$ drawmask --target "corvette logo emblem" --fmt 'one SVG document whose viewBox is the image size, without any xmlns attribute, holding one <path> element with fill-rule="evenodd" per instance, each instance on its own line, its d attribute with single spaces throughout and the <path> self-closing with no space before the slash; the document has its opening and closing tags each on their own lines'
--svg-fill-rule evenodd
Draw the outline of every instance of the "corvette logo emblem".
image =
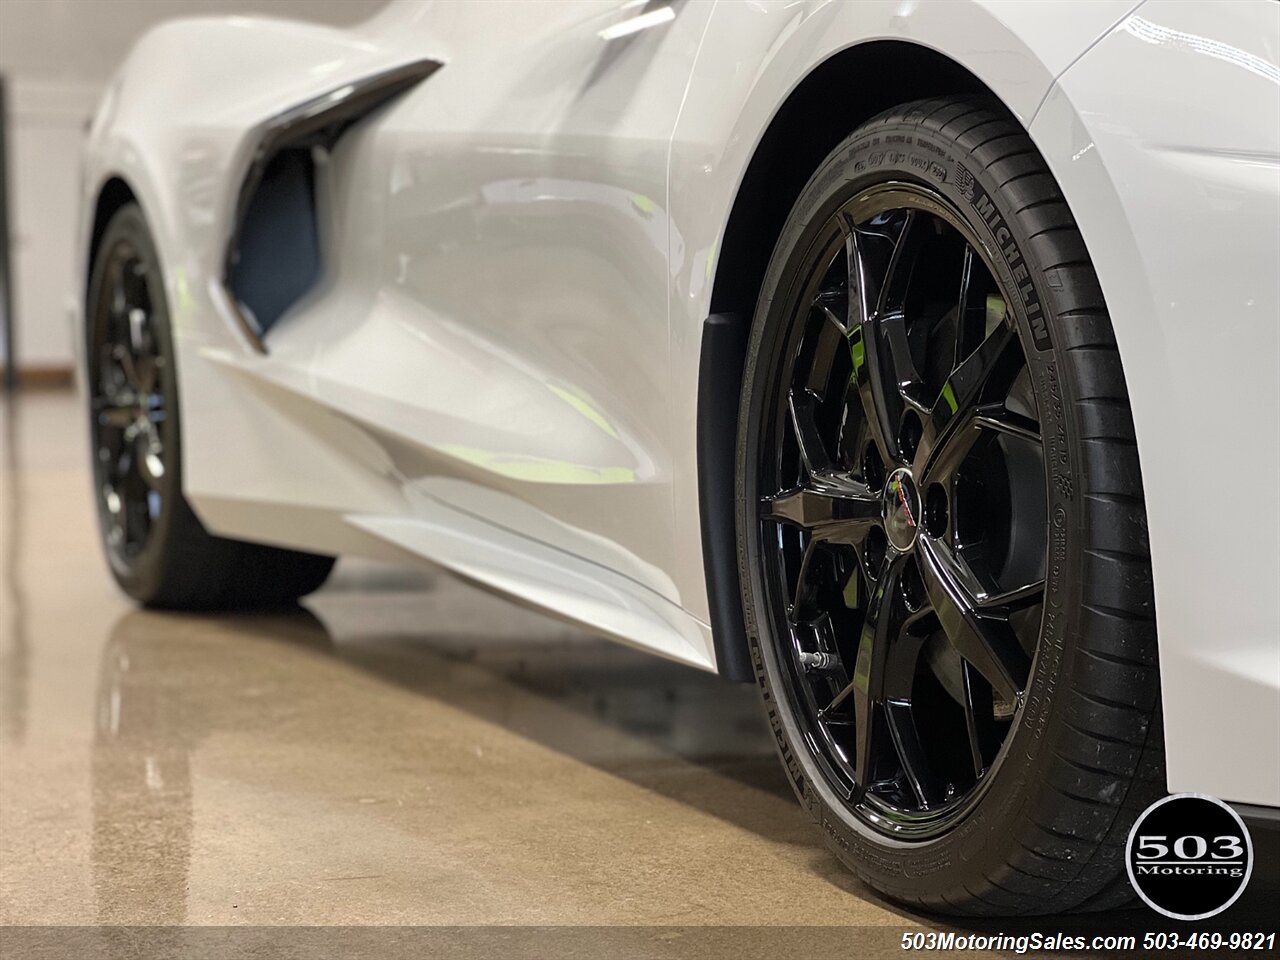
<svg viewBox="0 0 1280 960">
<path fill-rule="evenodd" d="M 896 478 L 893 482 L 894 491 L 899 501 L 902 513 L 908 525 L 913 528 L 917 527 L 917 522 L 912 512 L 910 502 L 904 484 Z"/>
</svg>

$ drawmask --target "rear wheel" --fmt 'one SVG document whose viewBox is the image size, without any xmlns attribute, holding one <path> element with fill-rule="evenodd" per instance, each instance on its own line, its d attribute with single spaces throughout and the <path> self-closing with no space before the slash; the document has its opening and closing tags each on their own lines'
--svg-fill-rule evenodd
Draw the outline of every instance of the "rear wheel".
<svg viewBox="0 0 1280 960">
<path fill-rule="evenodd" d="M 176 370 L 171 332 L 159 261 L 140 209 L 131 203 L 112 216 L 94 258 L 86 306 L 87 334 L 86 364 L 94 486 L 102 542 L 113 577 L 127 594 L 149 607 L 226 608 L 289 603 L 321 586 L 331 569 L 334 558 L 214 537 L 204 529 L 181 493 L 181 443 Z"/>
<path fill-rule="evenodd" d="M 803 191 L 775 249 L 753 327 L 738 438 L 738 531 L 748 634 L 778 744 L 797 791 L 840 858 L 887 895 L 946 912 L 1005 914 L 1109 906 L 1129 898 L 1122 857 L 1127 827 L 1162 785 L 1151 578 L 1133 426 L 1112 331 L 1084 245 L 1052 178 L 1024 132 L 990 104 L 966 100 L 910 104 L 866 123 L 833 153 Z"/>
</svg>

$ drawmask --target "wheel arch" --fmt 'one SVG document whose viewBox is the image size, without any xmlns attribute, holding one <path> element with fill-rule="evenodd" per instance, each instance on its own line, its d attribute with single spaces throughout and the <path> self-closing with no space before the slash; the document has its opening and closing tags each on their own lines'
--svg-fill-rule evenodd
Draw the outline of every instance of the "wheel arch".
<svg viewBox="0 0 1280 960">
<path fill-rule="evenodd" d="M 982 94 L 1003 102 L 997 93 L 960 62 L 927 46 L 903 40 L 874 40 L 843 49 L 811 69 L 779 106 L 758 140 L 738 187 L 726 223 L 712 287 L 711 312 L 750 313 L 754 308 L 762 276 L 773 249 L 769 239 L 776 237 L 806 182 L 832 149 L 859 124 L 896 105 L 927 97 Z M 831 89 L 855 91 L 853 96 L 830 98 Z M 887 71 L 897 77 L 891 85 L 882 83 Z"/>
<path fill-rule="evenodd" d="M 119 210 L 130 203 L 139 203 L 137 196 L 126 180 L 118 174 L 111 174 L 104 180 L 97 193 L 85 251 L 84 270 L 84 294 L 87 296 L 93 266 L 102 238 L 111 219 Z"/>
<path fill-rule="evenodd" d="M 734 480 L 739 399 L 744 375 L 749 330 L 774 241 L 810 176 L 835 146 L 856 127 L 892 106 L 933 96 L 985 95 L 1002 104 L 1003 99 L 964 65 L 930 47 L 902 40 L 876 40 L 845 48 L 812 68 L 779 105 L 759 138 L 736 190 L 723 233 L 711 291 L 710 315 L 703 326 L 698 372 L 697 413 L 697 461 L 700 528 L 711 625 L 718 671 L 727 678 L 748 683 L 754 676 L 741 608 L 734 512 Z M 833 88 L 852 92 L 848 97 L 831 98 Z M 884 76 L 895 76 L 895 83 L 883 83 Z"/>
</svg>

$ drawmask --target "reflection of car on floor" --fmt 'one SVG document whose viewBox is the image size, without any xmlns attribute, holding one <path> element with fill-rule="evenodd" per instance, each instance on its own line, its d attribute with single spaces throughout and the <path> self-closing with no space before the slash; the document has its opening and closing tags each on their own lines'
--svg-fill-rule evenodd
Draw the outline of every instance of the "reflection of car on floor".
<svg viewBox="0 0 1280 960">
<path fill-rule="evenodd" d="M 351 31 L 240 17 L 172 22 L 143 38 L 111 86 L 90 130 L 84 197 L 84 352 L 99 511 L 107 557 L 121 588 L 145 605 L 210 609 L 291 601 L 320 586 L 339 553 L 441 565 L 470 580 L 663 656 L 759 684 L 789 777 L 838 857 L 886 895 L 933 910 L 988 914 L 1107 908 L 1130 897 L 1121 854 L 1133 816 L 1166 789 L 1210 792 L 1264 817 L 1280 806 L 1280 615 L 1277 611 L 1280 441 L 1267 415 L 1280 411 L 1278 302 L 1280 123 L 1275 4 L 1093 3 L 608 3 L 395 4 Z"/>
</svg>

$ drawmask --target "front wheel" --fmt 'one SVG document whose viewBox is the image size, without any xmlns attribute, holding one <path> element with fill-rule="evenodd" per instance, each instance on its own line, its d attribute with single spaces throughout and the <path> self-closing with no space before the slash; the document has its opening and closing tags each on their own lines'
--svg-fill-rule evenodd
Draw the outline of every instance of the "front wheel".
<svg viewBox="0 0 1280 960">
<path fill-rule="evenodd" d="M 966 914 L 1044 913 L 1112 906 L 1128 899 L 1122 848 L 1134 816 L 1162 790 L 1163 774 L 1151 574 L 1134 428 L 1111 325 L 1084 244 L 1055 182 L 1024 132 L 992 103 L 970 99 L 926 101 L 895 109 L 863 125 L 834 151 L 804 189 L 776 245 L 753 324 L 741 410 L 737 468 L 738 536 L 747 629 L 776 740 L 794 787 L 837 855 L 870 884 L 891 897 L 933 910 Z"/>
<path fill-rule="evenodd" d="M 130 203 L 115 213 L 105 230 L 94 259 L 86 305 L 86 363 L 93 480 L 102 544 L 114 579 L 125 593 L 146 606 L 193 609 L 227 609 L 288 604 L 321 586 L 333 566 L 334 558 L 212 536 L 204 528 L 183 495 L 180 421 L 176 363 L 160 261 L 140 208 Z"/>
</svg>

